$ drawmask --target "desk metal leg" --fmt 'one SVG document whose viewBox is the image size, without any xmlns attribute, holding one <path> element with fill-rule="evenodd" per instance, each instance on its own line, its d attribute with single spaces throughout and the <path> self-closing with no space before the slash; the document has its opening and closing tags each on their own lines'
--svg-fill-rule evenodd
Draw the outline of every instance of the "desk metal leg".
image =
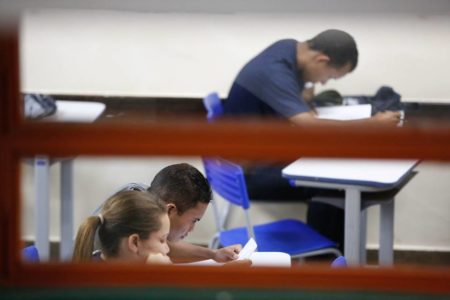
<svg viewBox="0 0 450 300">
<path fill-rule="evenodd" d="M 347 188 L 345 195 L 345 229 L 344 254 L 350 266 L 351 265 L 360 265 L 360 219 L 361 198 L 360 191 L 353 188 Z"/>
<path fill-rule="evenodd" d="M 366 264 L 367 262 L 366 240 L 367 232 L 367 208 L 366 208 L 361 211 L 361 222 L 360 231 L 361 229 L 360 236 L 360 261 L 362 265 Z"/>
<path fill-rule="evenodd" d="M 389 201 L 385 202 L 380 205 L 380 240 L 379 263 L 380 265 L 389 266 L 393 265 L 393 238 L 394 216 L 394 198 Z"/>
<path fill-rule="evenodd" d="M 66 159 L 61 162 L 61 214 L 60 219 L 61 233 L 60 244 L 60 260 L 70 260 L 71 258 L 73 246 L 73 179 L 73 159 Z"/>
<path fill-rule="evenodd" d="M 35 184 L 35 221 L 34 219 L 35 227 L 35 244 L 38 250 L 41 261 L 48 261 L 50 252 L 49 243 L 49 159 L 45 156 L 36 156 L 34 162 Z"/>
</svg>

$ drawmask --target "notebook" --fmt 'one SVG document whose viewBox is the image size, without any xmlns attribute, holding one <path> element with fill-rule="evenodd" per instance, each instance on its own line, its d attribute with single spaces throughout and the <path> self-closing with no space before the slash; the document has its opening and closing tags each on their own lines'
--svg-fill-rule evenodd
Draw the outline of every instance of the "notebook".
<svg viewBox="0 0 450 300">
<path fill-rule="evenodd" d="M 362 119 L 371 117 L 372 108 L 370 104 L 363 104 L 361 105 L 337 106 L 316 107 L 318 118 L 323 119 L 346 120 L 351 120 Z"/>
</svg>

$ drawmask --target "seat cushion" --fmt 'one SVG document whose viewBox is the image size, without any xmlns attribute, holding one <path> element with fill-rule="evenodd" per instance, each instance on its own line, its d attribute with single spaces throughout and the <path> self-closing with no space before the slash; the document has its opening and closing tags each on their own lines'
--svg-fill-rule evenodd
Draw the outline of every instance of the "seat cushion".
<svg viewBox="0 0 450 300">
<path fill-rule="evenodd" d="M 287 253 L 291 256 L 324 249 L 338 247 L 335 243 L 320 234 L 299 220 L 285 219 L 269 223 L 254 226 L 255 235 L 255 239 L 258 245 L 258 251 L 271 252 L 283 252 Z M 220 241 L 223 246 L 228 246 L 234 244 L 238 244 L 245 245 L 249 238 L 245 227 L 241 227 L 221 232 L 220 237 Z"/>
</svg>

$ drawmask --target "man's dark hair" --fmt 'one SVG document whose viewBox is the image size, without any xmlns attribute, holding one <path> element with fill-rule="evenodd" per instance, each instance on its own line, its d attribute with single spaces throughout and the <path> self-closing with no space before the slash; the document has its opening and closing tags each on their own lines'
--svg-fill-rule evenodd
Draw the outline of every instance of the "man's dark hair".
<svg viewBox="0 0 450 300">
<path fill-rule="evenodd" d="M 212 197 L 211 188 L 206 178 L 194 167 L 186 163 L 181 163 L 168 166 L 162 169 L 154 178 L 148 190 L 149 192 L 153 193 L 166 203 L 172 203 L 176 205 L 179 214 L 183 213 L 187 210 L 196 206 L 199 202 L 208 204 Z"/>
<path fill-rule="evenodd" d="M 307 41 L 308 46 L 313 50 L 319 51 L 331 58 L 329 63 L 331 66 L 339 68 L 344 66 L 349 63 L 351 64 L 351 72 L 356 68 L 358 60 L 358 52 L 355 40 L 353 38 L 351 35 L 343 31 L 334 29 L 330 29 L 320 33 L 313 38 Z"/>
</svg>

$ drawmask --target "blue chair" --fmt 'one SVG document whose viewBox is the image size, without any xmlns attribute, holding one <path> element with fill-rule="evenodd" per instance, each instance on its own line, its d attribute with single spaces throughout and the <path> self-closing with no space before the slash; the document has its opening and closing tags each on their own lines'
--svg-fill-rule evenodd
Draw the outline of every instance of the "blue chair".
<svg viewBox="0 0 450 300">
<path fill-rule="evenodd" d="M 344 256 L 339 256 L 332 262 L 331 267 L 334 268 L 342 268 L 347 267 L 347 261 Z"/>
<path fill-rule="evenodd" d="M 223 109 L 222 105 L 221 100 L 217 92 L 213 92 L 209 94 L 203 99 L 203 102 L 204 106 L 207 111 L 207 120 L 210 121 L 222 115 L 223 113 Z"/>
<path fill-rule="evenodd" d="M 39 256 L 37 248 L 33 245 L 32 245 L 22 249 L 22 256 L 25 262 L 39 262 Z"/>
<path fill-rule="evenodd" d="M 360 240 L 361 244 L 365 245 L 366 239 L 367 208 L 371 206 L 385 204 L 383 203 L 393 202 L 396 194 L 402 187 L 403 185 L 396 188 L 382 192 L 372 193 L 370 192 L 362 194 L 361 212 L 362 226 Z M 328 204 L 344 209 L 345 197 L 342 191 L 323 190 L 317 195 L 310 200 Z M 203 99 L 203 103 L 208 113 L 207 116 L 208 121 L 212 121 L 223 114 L 222 102 L 217 93 L 212 92 Z M 366 258 L 366 252 L 364 246 L 361 250 L 361 262 L 365 264 Z M 417 174 L 414 171 L 404 183 L 405 184 Z M 224 218 L 218 226 L 221 226 L 229 221 L 228 220 Z M 210 246 L 214 246 L 215 240 L 213 240 Z M 229 216 L 227 211 L 224 216 Z M 259 199 L 252 199 L 252 201 L 256 201 Z"/>
<path fill-rule="evenodd" d="M 287 253 L 294 258 L 325 254 L 330 253 L 337 256 L 341 255 L 335 243 L 315 231 L 307 225 L 298 220 L 289 219 L 285 219 L 257 225 L 253 226 L 249 214 L 250 204 L 249 200 L 242 168 L 238 165 L 220 158 L 205 158 L 203 161 L 207 178 L 209 181 L 213 190 L 230 204 L 241 208 L 245 216 L 246 222 L 246 227 L 227 229 L 224 220 L 228 219 L 229 209 L 225 214 L 221 219 L 215 201 L 212 201 L 218 232 L 211 243 L 211 247 L 217 247 L 218 245 L 227 246 L 238 243 L 244 245 L 250 237 L 254 238 L 258 245 L 258 251 L 269 252 L 282 252 Z"/>
</svg>

